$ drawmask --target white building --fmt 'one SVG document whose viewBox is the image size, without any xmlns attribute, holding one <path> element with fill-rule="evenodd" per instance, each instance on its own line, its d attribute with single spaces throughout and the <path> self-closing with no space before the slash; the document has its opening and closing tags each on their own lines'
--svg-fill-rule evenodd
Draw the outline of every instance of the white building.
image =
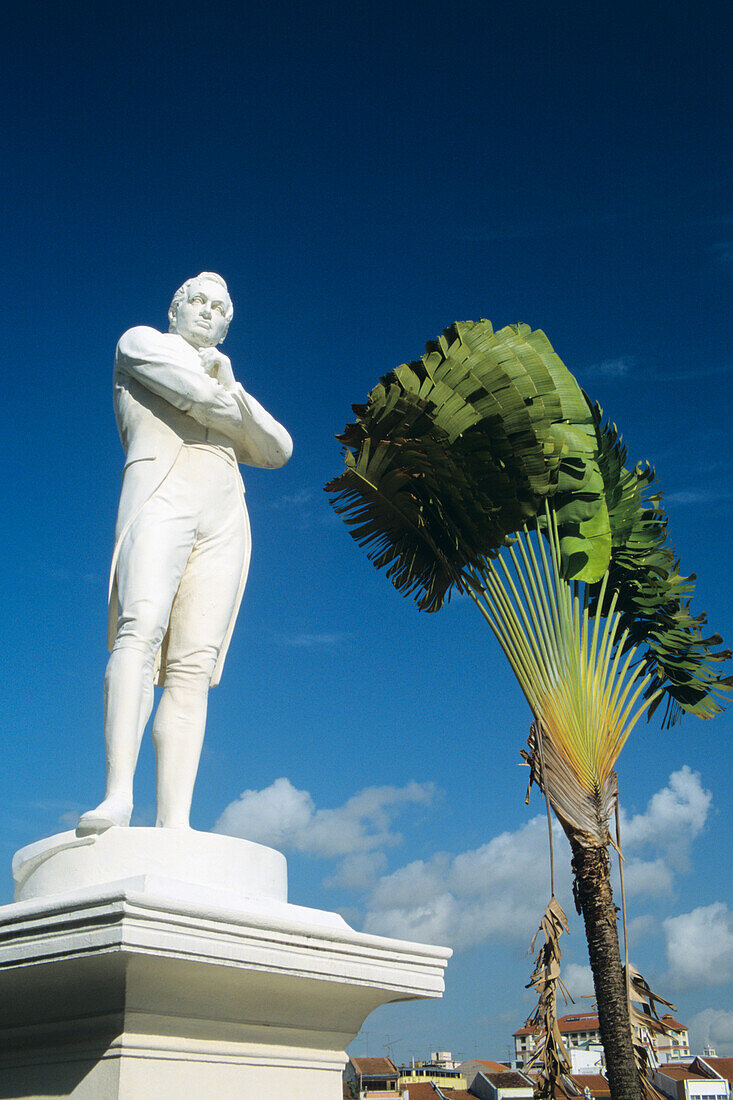
<svg viewBox="0 0 733 1100">
<path fill-rule="evenodd" d="M 559 1028 L 573 1065 L 573 1073 L 589 1072 L 605 1064 L 603 1060 L 599 1063 L 595 1058 L 598 1051 L 602 1051 L 600 1030 L 597 1013 L 568 1014 L 558 1019 Z M 688 1061 L 690 1057 L 689 1035 L 687 1027 L 668 1014 L 661 1017 L 661 1025 L 656 1024 L 649 1027 L 634 1027 L 635 1037 L 645 1045 L 651 1054 L 653 1064 Z M 514 1033 L 516 1063 L 520 1067 L 526 1064 L 537 1048 L 538 1030 L 524 1026 Z M 575 1058 L 580 1058 L 580 1054 L 574 1055 L 575 1050 L 588 1052 L 594 1060 L 591 1064 L 580 1059 L 577 1069 Z"/>
</svg>

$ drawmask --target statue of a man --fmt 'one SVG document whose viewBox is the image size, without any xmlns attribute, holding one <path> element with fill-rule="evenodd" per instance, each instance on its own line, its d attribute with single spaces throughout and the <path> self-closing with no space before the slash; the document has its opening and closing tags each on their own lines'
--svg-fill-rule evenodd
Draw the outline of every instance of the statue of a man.
<svg viewBox="0 0 733 1100">
<path fill-rule="evenodd" d="M 283 467 L 293 451 L 290 435 L 235 380 L 229 358 L 216 348 L 226 335 L 234 310 L 223 278 L 205 271 L 178 289 L 169 308 L 169 333 L 142 326 L 127 330 L 117 345 L 114 374 L 114 411 L 126 456 L 110 578 L 109 641 L 111 651 L 104 683 L 104 724 L 108 783 L 104 802 L 81 816 L 78 832 L 89 833 L 129 824 L 132 808 L 133 778 L 141 739 L 152 710 L 154 681 L 164 686 L 152 728 L 157 764 L 157 826 L 188 828 L 193 789 L 203 741 L 209 687 L 218 682 L 247 577 L 252 542 L 238 463 L 268 468 Z"/>
</svg>

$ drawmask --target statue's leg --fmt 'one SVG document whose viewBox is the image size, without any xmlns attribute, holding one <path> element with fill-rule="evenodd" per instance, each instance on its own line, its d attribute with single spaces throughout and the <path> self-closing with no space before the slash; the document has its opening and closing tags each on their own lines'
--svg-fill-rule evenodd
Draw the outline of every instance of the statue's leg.
<svg viewBox="0 0 733 1100">
<path fill-rule="evenodd" d="M 172 605 L 195 538 L 195 519 L 180 510 L 180 498 L 183 494 L 169 474 L 169 479 L 145 505 L 131 527 L 119 555 L 117 577 L 119 611 L 116 640 L 106 670 L 104 688 L 104 725 L 107 768 L 106 797 L 98 807 L 82 815 L 77 829 L 81 832 L 99 832 L 111 826 L 129 824 L 133 800 L 133 780 L 141 739 L 153 706 L 153 673 L 155 658 L 168 625 Z"/>
<path fill-rule="evenodd" d="M 157 826 L 172 828 L 188 828 L 194 786 L 204 738 L 208 698 L 208 678 L 191 676 L 189 684 L 175 677 L 166 681 L 153 725 L 153 737 L 157 761 Z"/>
<path fill-rule="evenodd" d="M 188 828 L 193 791 L 204 737 L 210 680 L 235 607 L 245 557 L 249 552 L 249 529 L 242 500 L 238 471 L 223 459 L 208 451 L 199 451 L 194 454 L 198 475 L 206 486 L 206 503 L 201 514 L 198 536 L 171 611 L 164 690 L 153 723 L 153 738 L 157 760 L 157 826 L 173 828 Z"/>
</svg>

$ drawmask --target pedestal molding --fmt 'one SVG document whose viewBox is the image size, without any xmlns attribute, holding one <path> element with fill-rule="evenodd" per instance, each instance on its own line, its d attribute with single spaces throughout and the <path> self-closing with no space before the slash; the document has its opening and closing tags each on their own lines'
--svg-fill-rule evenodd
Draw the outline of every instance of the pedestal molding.
<svg viewBox="0 0 733 1100">
<path fill-rule="evenodd" d="M 295 1095 L 300 1100 L 341 1100 L 341 1072 L 346 1060 L 345 1050 L 371 1011 L 387 1002 L 440 997 L 449 949 L 405 942 L 353 931 L 339 915 L 295 905 L 275 896 L 253 897 L 169 878 L 157 871 L 19 901 L 0 910 L 0 1100 L 42 1100 L 49 1095 L 70 1100 L 137 1100 L 148 1095 L 164 1100 L 211 1096 L 221 1100 L 261 1100 L 264 1096 Z M 27 881 L 54 883 L 57 869 L 42 880 L 33 876 L 55 857 L 33 867 Z M 240 883 L 246 882 L 246 866 L 240 866 Z M 267 870 L 269 856 L 256 865 Z M 78 845 L 76 855 L 90 847 Z"/>
<path fill-rule="evenodd" d="M 452 952 L 448 948 L 427 947 L 357 932 L 346 926 L 336 929 L 239 911 L 210 909 L 193 913 L 187 908 L 173 908 L 169 899 L 114 886 L 100 896 L 81 898 L 79 893 L 65 900 L 59 897 L 18 903 L 0 909 L 0 943 L 5 967 L 32 957 L 37 962 L 111 950 L 146 953 L 155 937 L 155 954 L 211 960 L 223 965 L 242 965 L 291 973 L 297 960 L 302 964 L 298 969 L 303 976 L 324 977 L 324 971 L 315 960 L 322 955 L 329 956 L 328 973 L 333 980 L 342 971 L 344 979 L 355 980 L 350 968 L 360 963 L 371 970 L 386 965 L 409 971 L 409 980 L 389 982 L 390 987 L 412 989 L 417 978 L 425 995 L 439 995 L 443 989 L 442 971 Z M 358 983 L 384 985 L 384 975 L 371 981 L 364 973 Z M 271 955 L 288 954 L 281 964 Z M 186 951 L 182 951 L 180 937 L 186 937 Z"/>
</svg>

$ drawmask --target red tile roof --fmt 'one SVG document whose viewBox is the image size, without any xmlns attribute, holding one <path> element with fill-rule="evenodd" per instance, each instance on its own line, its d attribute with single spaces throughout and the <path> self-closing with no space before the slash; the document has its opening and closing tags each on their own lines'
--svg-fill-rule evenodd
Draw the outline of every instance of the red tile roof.
<svg viewBox="0 0 733 1100">
<path fill-rule="evenodd" d="M 558 1023 L 561 1034 L 572 1034 L 586 1030 L 599 1030 L 599 1022 L 597 1013 L 590 1013 L 586 1014 L 571 1014 L 559 1018 Z M 684 1032 L 688 1030 L 687 1026 L 674 1019 L 670 1014 L 661 1017 L 661 1021 L 666 1029 L 677 1032 Z M 524 1026 L 514 1033 L 514 1037 L 520 1037 L 538 1033 L 539 1028 Z M 663 1030 L 659 1024 L 652 1022 L 651 1029 L 657 1031 Z"/>
<path fill-rule="evenodd" d="M 701 1059 L 722 1077 L 733 1083 L 733 1058 L 719 1057 L 707 1057 L 703 1055 Z"/>
<path fill-rule="evenodd" d="M 610 1097 L 611 1093 L 609 1084 L 606 1078 L 600 1074 L 572 1074 L 571 1079 L 576 1086 L 580 1089 L 581 1094 L 587 1086 L 593 1097 Z"/>
<path fill-rule="evenodd" d="M 687 1026 L 680 1023 L 668 1014 L 660 1018 L 661 1022 L 652 1019 L 647 1022 L 645 1026 L 656 1033 L 663 1034 L 671 1032 L 677 1033 L 688 1032 Z"/>
<path fill-rule="evenodd" d="M 692 1072 L 688 1065 L 677 1063 L 667 1063 L 658 1067 L 658 1072 L 674 1080 L 706 1080 L 700 1073 Z"/>
<path fill-rule="evenodd" d="M 509 1069 L 508 1065 L 496 1061 L 476 1059 L 473 1060 L 490 1071 L 495 1072 L 503 1072 Z"/>
<path fill-rule="evenodd" d="M 584 1087 L 588 1087 L 592 1097 L 601 1100 L 609 1100 L 611 1095 L 610 1086 L 606 1078 L 600 1074 L 574 1074 L 572 1075 L 564 1075 L 556 1082 L 555 1089 L 556 1100 L 577 1100 L 578 1095 L 582 1100 Z M 525 1073 L 539 1083 L 540 1074 L 532 1070 Z"/>
<path fill-rule="evenodd" d="M 688 1030 L 687 1026 L 677 1021 L 670 1014 L 666 1014 L 660 1017 L 663 1024 L 669 1029 L 677 1031 L 686 1031 Z"/>
<path fill-rule="evenodd" d="M 562 1034 L 567 1034 L 587 1030 L 599 1030 L 599 1022 L 597 1013 L 589 1013 L 587 1014 L 576 1014 L 566 1015 L 558 1019 L 558 1024 Z M 514 1033 L 515 1037 L 537 1033 L 539 1029 L 535 1027 L 530 1028 L 525 1026 Z"/>
<path fill-rule="evenodd" d="M 374 1075 L 383 1076 L 385 1075 L 390 1076 L 398 1075 L 398 1069 L 391 1059 L 386 1057 L 351 1057 L 351 1061 L 357 1073 L 357 1074 L 370 1076 Z"/>
</svg>

